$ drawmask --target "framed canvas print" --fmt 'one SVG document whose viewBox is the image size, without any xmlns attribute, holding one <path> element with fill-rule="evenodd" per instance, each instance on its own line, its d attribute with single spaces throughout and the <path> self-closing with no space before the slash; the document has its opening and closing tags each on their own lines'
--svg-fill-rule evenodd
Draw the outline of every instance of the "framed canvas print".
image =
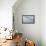
<svg viewBox="0 0 46 46">
<path fill-rule="evenodd" d="M 22 24 L 34 24 L 35 22 L 35 15 L 22 15 Z"/>
</svg>

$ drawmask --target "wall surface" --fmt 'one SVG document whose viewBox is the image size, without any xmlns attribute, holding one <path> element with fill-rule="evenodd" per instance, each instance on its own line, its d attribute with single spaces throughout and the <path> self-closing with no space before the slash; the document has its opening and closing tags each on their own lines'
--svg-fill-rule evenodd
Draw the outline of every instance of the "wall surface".
<svg viewBox="0 0 46 46">
<path fill-rule="evenodd" d="M 23 0 L 19 6 L 14 8 L 14 15 L 15 23 L 14 21 L 15 25 L 15 29 L 19 30 L 18 31 L 18 32 L 22 32 L 23 33 L 23 37 L 26 38 L 34 40 L 36 44 L 36 46 L 41 46 L 41 22 L 40 24 L 41 17 L 41 13 L 40 15 L 41 11 L 41 4 L 40 0 Z M 22 15 L 35 15 L 35 24 L 22 24 Z M 15 6 L 15 5 L 14 4 L 14 6 Z"/>
<path fill-rule="evenodd" d="M 42 0 L 41 3 L 41 34 L 42 46 L 46 46 L 46 0 Z"/>
<path fill-rule="evenodd" d="M 10 29 L 12 28 L 12 7 L 16 1 L 17 0 L 0 0 L 0 27 L 6 27 Z"/>
</svg>

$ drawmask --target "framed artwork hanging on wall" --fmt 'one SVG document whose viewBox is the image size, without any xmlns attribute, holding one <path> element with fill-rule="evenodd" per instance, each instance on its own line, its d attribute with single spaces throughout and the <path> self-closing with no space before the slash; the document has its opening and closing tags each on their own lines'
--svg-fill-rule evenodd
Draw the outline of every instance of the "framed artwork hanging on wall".
<svg viewBox="0 0 46 46">
<path fill-rule="evenodd" d="M 22 24 L 34 24 L 35 22 L 35 15 L 22 15 Z"/>
</svg>

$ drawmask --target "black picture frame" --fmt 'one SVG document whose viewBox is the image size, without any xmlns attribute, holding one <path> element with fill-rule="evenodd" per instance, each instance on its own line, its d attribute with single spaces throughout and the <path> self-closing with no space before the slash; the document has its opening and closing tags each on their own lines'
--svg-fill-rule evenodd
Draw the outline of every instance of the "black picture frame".
<svg viewBox="0 0 46 46">
<path fill-rule="evenodd" d="M 22 15 L 22 24 L 35 24 L 35 15 Z"/>
</svg>

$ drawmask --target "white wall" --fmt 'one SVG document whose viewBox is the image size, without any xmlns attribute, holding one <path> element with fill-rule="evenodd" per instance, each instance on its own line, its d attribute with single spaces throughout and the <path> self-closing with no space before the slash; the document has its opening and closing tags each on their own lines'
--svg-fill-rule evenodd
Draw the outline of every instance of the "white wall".
<svg viewBox="0 0 46 46">
<path fill-rule="evenodd" d="M 17 0 L 0 0 L 0 27 L 6 27 L 10 29 L 12 28 L 12 7 L 16 1 Z"/>
<path fill-rule="evenodd" d="M 42 46 L 46 46 L 46 0 L 42 0 L 41 3 L 41 34 Z"/>
<path fill-rule="evenodd" d="M 14 11 L 15 21 L 15 27 L 20 33 L 21 31 L 26 39 L 27 36 L 28 39 L 32 39 L 36 42 L 36 46 L 40 46 L 41 40 L 40 42 L 41 38 L 41 33 L 40 35 L 41 31 L 41 25 L 40 21 L 41 17 L 40 19 L 41 15 L 40 13 L 41 11 L 41 5 L 40 0 L 23 0 L 23 2 L 21 2 L 21 3 L 18 7 L 14 7 L 17 9 L 13 9 L 16 11 Z M 35 24 L 22 24 L 22 15 L 35 15 Z M 14 4 L 14 6 L 15 6 L 15 5 Z"/>
</svg>

